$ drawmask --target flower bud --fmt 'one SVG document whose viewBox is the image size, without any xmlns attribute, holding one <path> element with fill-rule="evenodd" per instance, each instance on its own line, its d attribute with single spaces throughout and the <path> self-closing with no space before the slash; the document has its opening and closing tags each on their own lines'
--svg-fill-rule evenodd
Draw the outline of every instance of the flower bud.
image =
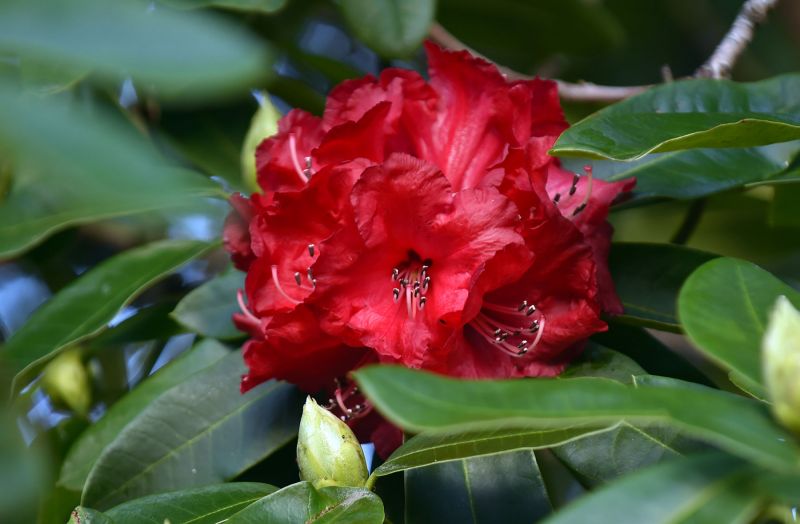
<svg viewBox="0 0 800 524">
<path fill-rule="evenodd" d="M 272 105 L 266 92 L 258 92 L 257 97 L 260 107 L 252 118 L 250 127 L 243 143 L 241 154 L 241 168 L 245 186 L 252 191 L 260 191 L 257 183 L 256 162 L 255 153 L 258 147 L 263 140 L 277 133 L 277 124 L 281 116 L 277 109 Z"/>
<path fill-rule="evenodd" d="M 785 296 L 779 296 L 771 315 L 763 340 L 763 363 L 766 386 L 772 405 L 772 409 L 779 422 L 797 434 L 800 434 L 800 314 Z"/>
<path fill-rule="evenodd" d="M 50 396 L 52 401 L 56 406 L 68 408 L 80 416 L 86 417 L 91 406 L 91 389 L 89 376 L 81 358 L 80 351 L 76 349 L 71 349 L 63 352 L 54 358 L 45 368 L 42 379 L 42 388 Z"/>
<path fill-rule="evenodd" d="M 312 399 L 308 397 L 304 406 L 298 436 L 297 457 L 301 479 L 311 482 L 315 488 L 334 486 L 364 487 L 368 477 L 366 462 L 362 449 L 356 437 L 347 425 L 327 410 L 321 407 Z"/>
</svg>

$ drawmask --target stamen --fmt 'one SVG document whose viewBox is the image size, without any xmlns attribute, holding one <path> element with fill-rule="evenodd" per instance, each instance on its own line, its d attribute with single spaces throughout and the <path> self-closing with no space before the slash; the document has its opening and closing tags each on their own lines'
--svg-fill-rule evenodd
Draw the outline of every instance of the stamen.
<svg viewBox="0 0 800 524">
<path fill-rule="evenodd" d="M 272 279 L 279 293 L 285 298 L 296 305 L 301 303 L 301 301 L 294 299 L 287 294 L 283 289 L 279 281 L 278 276 L 278 271 L 277 265 L 271 265 L 271 271 Z"/>
<path fill-rule="evenodd" d="M 419 298 L 418 308 L 421 310 L 424 309 L 425 305 L 427 301 L 427 297 L 423 296 Z"/>
<path fill-rule="evenodd" d="M 299 177 L 304 184 L 308 182 L 309 178 L 304 172 L 300 165 L 297 152 L 297 146 L 296 139 L 294 134 L 289 134 L 289 142 L 290 154 L 294 168 Z"/>
<path fill-rule="evenodd" d="M 298 286 L 300 286 L 302 282 L 301 277 L 299 272 L 295 272 L 294 274 L 294 278 Z"/>
<path fill-rule="evenodd" d="M 393 268 L 392 273 L 392 278 L 391 276 L 392 281 L 397 281 L 399 276 L 399 269 L 397 268 Z"/>
<path fill-rule="evenodd" d="M 312 165 L 312 157 L 308 156 L 304 158 L 305 162 L 305 170 L 304 168 L 303 173 L 306 178 L 306 179 L 310 179 L 313 174 Z"/>
<path fill-rule="evenodd" d="M 588 179 L 586 192 L 582 201 L 575 209 L 572 214 L 573 217 L 583 211 L 586 207 L 591 196 L 593 185 L 593 173 L 592 166 L 588 165 L 584 165 L 584 170 Z"/>
<path fill-rule="evenodd" d="M 543 316 L 535 306 L 524 300 L 515 308 L 484 302 L 481 311 L 469 324 L 474 331 L 493 346 L 510 356 L 518 358 L 536 348 L 542 337 L 545 320 Z M 533 341 L 522 337 L 523 332 L 535 334 Z M 535 313 L 539 313 L 538 317 L 532 321 L 526 319 Z"/>
<path fill-rule="evenodd" d="M 398 288 L 393 288 L 392 292 L 393 296 L 393 300 L 395 303 L 399 302 L 400 293 L 401 293 L 400 289 Z"/>
<path fill-rule="evenodd" d="M 315 246 L 312 242 L 312 244 L 308 244 L 308 249 L 309 255 L 313 258 L 315 255 Z"/>
<path fill-rule="evenodd" d="M 578 183 L 580 178 L 579 174 L 575 173 L 569 190 L 569 196 L 572 196 L 576 192 Z"/>
<path fill-rule="evenodd" d="M 558 205 L 559 201 L 560 201 L 561 195 L 560 193 L 556 193 L 553 199 L 554 204 L 557 205 Z"/>
<path fill-rule="evenodd" d="M 244 302 L 243 293 L 243 289 L 237 289 L 237 301 L 240 308 L 242 312 L 249 320 L 257 325 L 260 325 L 260 321 L 250 310 Z"/>
</svg>

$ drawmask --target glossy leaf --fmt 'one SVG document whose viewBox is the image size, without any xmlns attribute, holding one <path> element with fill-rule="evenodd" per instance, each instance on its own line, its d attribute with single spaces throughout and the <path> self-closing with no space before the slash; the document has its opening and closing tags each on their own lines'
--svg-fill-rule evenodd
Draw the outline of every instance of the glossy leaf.
<svg viewBox="0 0 800 524">
<path fill-rule="evenodd" d="M 83 274 L 34 312 L 25 324 L 5 344 L 4 355 L 12 368 L 23 373 L 40 366 L 62 348 L 80 341 L 104 329 L 112 318 L 141 291 L 187 262 L 207 252 L 213 245 L 204 242 L 190 241 L 160 241 L 126 251 L 107 260 Z M 24 386 L 17 380 L 16 387 Z"/>
<path fill-rule="evenodd" d="M 362 524 L 381 524 L 384 520 L 383 506 L 379 498 L 368 490 L 360 488 L 328 487 L 317 490 L 310 483 L 300 482 L 282 489 L 254 503 L 244 510 L 230 517 L 226 524 L 260 524 L 266 522 L 273 524 L 292 524 L 300 522 L 321 524 L 339 522 L 350 522 Z"/>
<path fill-rule="evenodd" d="M 343 0 L 340 4 L 344 17 L 357 37 L 384 57 L 406 57 L 416 50 L 427 35 L 435 13 L 435 0 Z"/>
<path fill-rule="evenodd" d="M 7 0 L 0 7 L 0 49 L 46 64 L 76 70 L 91 69 L 96 77 L 115 82 L 130 76 L 148 87 L 152 86 L 161 94 L 196 97 L 240 89 L 259 79 L 269 68 L 267 46 L 252 36 L 222 19 L 202 13 L 176 13 L 162 7 L 149 8 L 147 3 L 136 0 L 127 0 L 110 3 L 100 0 L 79 0 L 54 4 L 45 0 Z"/>
<path fill-rule="evenodd" d="M 235 270 L 231 270 L 205 283 L 188 294 L 179 302 L 172 314 L 175 319 L 188 329 L 203 336 L 224 339 L 242 336 L 241 332 L 237 330 L 232 321 L 232 315 L 240 310 L 237 301 L 237 290 L 244 288 L 244 273 Z"/>
<path fill-rule="evenodd" d="M 613 245 L 609 258 L 609 265 L 616 290 L 623 304 L 624 313 L 618 320 L 663 330 L 680 331 L 676 310 L 677 297 L 683 283 L 696 268 L 715 257 L 716 255 L 669 244 L 654 244 L 622 243 Z"/>
<path fill-rule="evenodd" d="M 610 106 L 588 117 L 565 131 L 558 139 L 551 152 L 559 156 L 573 156 L 617 160 L 635 160 L 649 153 L 664 152 L 695 148 L 750 147 L 800 139 L 800 75 L 785 75 L 760 82 L 745 84 L 725 80 L 693 79 L 663 84 L 622 102 Z"/>
<path fill-rule="evenodd" d="M 579 499 L 546 520 L 546 524 L 564 524 L 592 522 L 606 522 L 639 524 L 645 522 L 654 524 L 748 522 L 757 515 L 762 504 L 761 497 L 743 488 L 753 468 L 730 456 L 719 453 L 709 453 L 672 461 L 637 472 Z"/>
<path fill-rule="evenodd" d="M 787 433 L 775 424 L 762 403 L 694 384 L 675 383 L 668 387 L 656 385 L 627 386 L 611 380 L 599 378 L 578 378 L 551 380 L 469 381 L 452 379 L 394 366 L 370 366 L 354 373 L 366 395 L 387 418 L 408 431 L 477 430 L 504 424 L 527 428 L 563 428 L 579 424 L 601 426 L 624 420 L 631 423 L 669 422 L 690 435 L 713 443 L 731 452 L 777 470 L 800 466 L 800 450 Z"/>
<path fill-rule="evenodd" d="M 291 385 L 273 381 L 264 384 L 242 395 L 239 390 L 239 380 L 245 369 L 240 353 L 233 353 L 160 396 L 129 424 L 100 456 L 89 475 L 83 494 L 83 504 L 102 509 L 149 494 L 221 482 L 229 480 L 283 446 L 295 436 L 299 421 L 301 396 Z"/>
<path fill-rule="evenodd" d="M 55 232 L 77 224 L 161 209 L 173 209 L 192 204 L 203 203 L 204 198 L 221 195 L 219 187 L 206 177 L 184 170 L 169 167 L 146 140 L 133 129 L 98 108 L 90 113 L 51 98 L 22 97 L 0 81 L 0 150 L 15 162 L 16 168 L 10 190 L 0 208 L 0 259 L 15 256 Z"/>
<path fill-rule="evenodd" d="M 760 398 L 764 398 L 761 364 L 761 341 L 769 314 L 778 296 L 785 295 L 796 307 L 800 307 L 800 294 L 796 291 L 756 265 L 742 260 L 723 258 L 706 263 L 692 274 L 681 291 L 679 299 L 679 314 L 687 335 L 694 345 L 710 358 L 732 373 L 731 379 Z"/>
<path fill-rule="evenodd" d="M 58 482 L 62 486 L 75 491 L 81 491 L 92 467 L 106 447 L 111 444 L 125 427 L 163 393 L 184 381 L 194 374 L 218 361 L 230 351 L 226 347 L 212 340 L 204 340 L 188 352 L 167 365 L 145 380 L 124 396 L 107 411 L 100 420 L 83 432 L 71 447 L 64 460 Z"/>
<path fill-rule="evenodd" d="M 528 450 L 448 462 L 406 471 L 406 521 L 420 524 L 450 522 L 482 524 L 493 523 L 511 524 L 536 522 L 551 511 L 552 507 L 539 468 L 537 458 L 532 450 Z"/>
<path fill-rule="evenodd" d="M 523 449 L 529 450 L 552 447 L 584 436 L 598 430 L 584 427 L 577 427 L 553 430 L 508 429 L 500 428 L 476 432 L 462 432 L 421 434 L 413 437 L 396 450 L 389 458 L 374 471 L 373 475 L 378 477 L 401 471 L 468 458 Z"/>
<path fill-rule="evenodd" d="M 74 509 L 70 514 L 70 518 L 67 524 L 118 524 L 103 513 L 90 508 L 79 506 Z"/>
<path fill-rule="evenodd" d="M 241 482 L 207 486 L 174 492 L 158 494 L 140 498 L 117 506 L 105 513 L 117 524 L 136 524 L 149 523 L 160 524 L 167 521 L 171 524 L 216 524 L 241 511 L 254 502 L 276 491 L 279 488 L 266 484 Z"/>
<path fill-rule="evenodd" d="M 731 189 L 766 183 L 783 182 L 798 176 L 786 170 L 800 152 L 800 141 L 750 148 L 696 149 L 649 155 L 639 160 L 624 162 L 564 158 L 565 167 L 579 172 L 587 163 L 592 166 L 594 176 L 607 181 L 616 181 L 636 176 L 637 181 L 628 204 L 648 199 L 661 198 L 686 199 L 703 197 Z"/>
</svg>

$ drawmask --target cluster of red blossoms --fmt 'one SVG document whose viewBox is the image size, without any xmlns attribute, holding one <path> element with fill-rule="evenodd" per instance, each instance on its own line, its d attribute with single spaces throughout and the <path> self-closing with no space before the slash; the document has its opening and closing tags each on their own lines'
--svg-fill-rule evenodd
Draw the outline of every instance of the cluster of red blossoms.
<svg viewBox="0 0 800 524">
<path fill-rule="evenodd" d="M 542 80 L 507 82 L 494 66 L 465 52 L 447 52 L 428 44 L 430 81 L 409 70 L 387 69 L 379 76 L 343 82 L 330 93 L 322 119 L 295 109 L 280 121 L 278 134 L 265 140 L 257 150 L 258 182 L 264 193 L 234 197 L 223 237 L 237 267 L 248 272 L 237 325 L 252 336 L 243 349 L 249 372 L 242 380 L 243 391 L 271 378 L 287 380 L 307 391 L 326 395 L 331 409 L 350 423 L 362 439 L 373 440 L 383 456 L 399 443 L 400 433 L 380 419 L 346 376 L 353 369 L 372 362 L 389 362 L 464 378 L 497 378 L 556 375 L 580 352 L 587 337 L 606 328 L 600 314 L 622 312 L 606 265 L 612 230 L 606 219 L 610 203 L 634 182 L 607 183 L 567 171 L 546 153 L 566 126 L 554 83 Z"/>
</svg>

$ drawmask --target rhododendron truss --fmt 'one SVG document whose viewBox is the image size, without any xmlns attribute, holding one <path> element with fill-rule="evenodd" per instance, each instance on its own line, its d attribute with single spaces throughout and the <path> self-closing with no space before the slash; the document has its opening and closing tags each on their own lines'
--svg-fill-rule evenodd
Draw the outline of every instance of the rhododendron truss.
<svg viewBox="0 0 800 524">
<path fill-rule="evenodd" d="M 237 267 L 248 272 L 236 324 L 251 335 L 243 351 L 249 370 L 241 385 L 244 390 L 274 377 L 327 397 L 328 407 L 351 424 L 362 439 L 374 440 L 384 455 L 399 443 L 399 432 L 382 422 L 347 377 L 349 371 L 370 362 L 389 362 L 465 378 L 494 378 L 556 375 L 581 351 L 588 337 L 607 328 L 600 315 L 622 312 L 606 265 L 612 227 L 605 221 L 610 204 L 631 188 L 633 181 L 609 183 L 594 179 L 589 168 L 579 174 L 566 171 L 547 152 L 566 125 L 554 83 L 542 80 L 507 82 L 495 67 L 464 52 L 448 52 L 428 44 L 430 81 L 411 71 L 389 68 L 380 75 L 344 82 L 331 92 L 322 118 L 294 109 L 280 121 L 278 134 L 264 141 L 257 150 L 258 181 L 264 193 L 232 197 L 233 211 L 226 224 L 225 241 Z"/>
</svg>

